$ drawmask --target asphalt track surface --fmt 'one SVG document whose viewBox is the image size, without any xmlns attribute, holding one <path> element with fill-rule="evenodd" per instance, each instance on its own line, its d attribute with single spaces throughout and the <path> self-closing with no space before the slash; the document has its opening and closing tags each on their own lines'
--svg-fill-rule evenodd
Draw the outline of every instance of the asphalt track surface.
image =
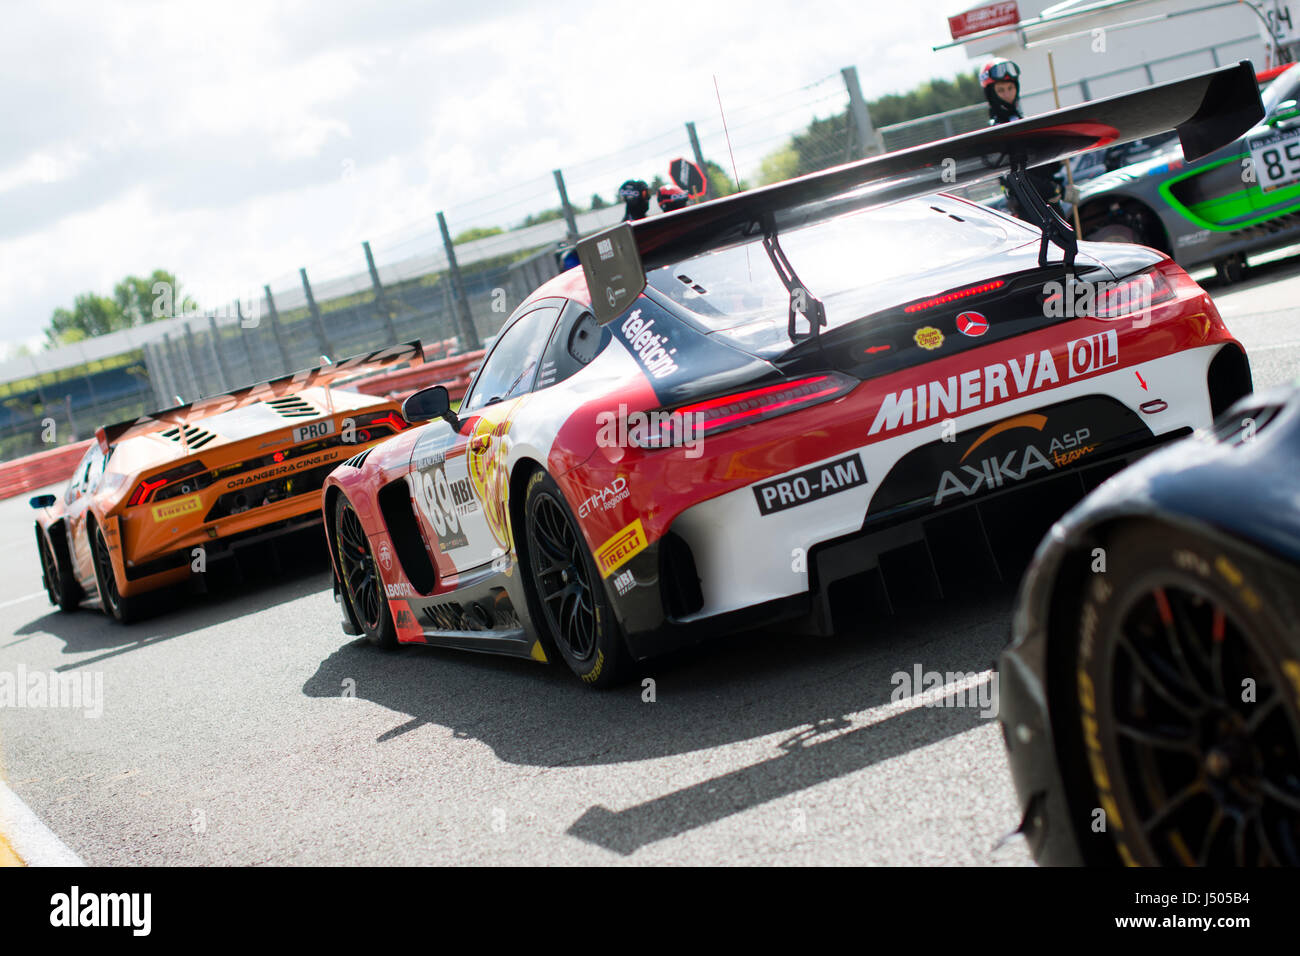
<svg viewBox="0 0 1300 956">
<path fill-rule="evenodd" d="M 42 592 L 26 497 L 0 503 L 0 673 L 78 674 L 103 706 L 99 717 L 74 708 L 0 708 L 0 774 L 29 816 L 43 823 L 57 859 L 67 848 L 89 864 L 1030 864 L 1024 840 L 1010 836 L 1019 818 L 998 724 L 976 707 L 928 707 L 924 698 L 893 701 L 896 673 L 921 670 L 967 674 L 970 694 L 987 693 L 987 671 L 1007 639 L 1013 588 L 916 610 L 825 639 L 775 632 L 722 639 L 639 668 L 635 681 L 610 693 L 590 692 L 561 667 L 422 648 L 383 653 L 341 633 L 322 548 L 315 538 L 250 561 L 240 576 L 218 568 L 207 596 L 178 596 L 162 614 L 125 629 L 90 608 L 66 616 L 50 608 Z M 1231 328 L 1251 354 L 1257 389 L 1300 379 L 1300 257 L 1293 252 L 1229 289 L 1210 287 Z M 654 701 L 646 701 L 645 679 L 654 680 Z"/>
</svg>

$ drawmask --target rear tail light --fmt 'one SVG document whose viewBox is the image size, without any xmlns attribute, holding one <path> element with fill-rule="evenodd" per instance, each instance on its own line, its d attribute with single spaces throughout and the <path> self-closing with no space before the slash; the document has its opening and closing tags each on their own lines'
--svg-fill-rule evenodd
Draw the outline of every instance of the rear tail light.
<svg viewBox="0 0 1300 956">
<path fill-rule="evenodd" d="M 1104 319 L 1118 319 L 1141 314 L 1150 307 L 1173 299 L 1177 295 L 1174 287 L 1159 266 L 1116 281 L 1102 281 L 1070 287 L 1066 290 L 1070 297 L 1067 301 L 1062 291 L 1056 291 L 1045 297 L 1043 304 L 1045 314 L 1050 316 L 1089 317 Z"/>
<path fill-rule="evenodd" d="M 159 489 L 173 482 L 196 475 L 201 474 L 205 469 L 201 462 L 193 461 L 187 464 L 141 480 L 135 488 L 127 501 L 128 506 L 134 506 L 146 503 L 154 498 Z"/>
<path fill-rule="evenodd" d="M 395 433 L 403 430 L 409 426 L 409 423 L 404 420 L 401 416 L 395 412 L 389 412 L 388 414 L 371 420 L 368 424 L 372 426 L 379 425 L 386 425 L 392 428 Z"/>
<path fill-rule="evenodd" d="M 155 480 L 144 480 L 137 485 L 127 502 L 129 506 L 135 506 L 147 502 L 156 490 L 166 484 L 167 478 L 159 478 Z"/>
<path fill-rule="evenodd" d="M 1094 317 L 1103 319 L 1120 318 L 1144 311 L 1151 306 L 1168 301 L 1174 297 L 1175 291 L 1162 272 L 1151 269 L 1112 283 L 1099 283 L 1094 305 Z"/>
<path fill-rule="evenodd" d="M 857 380 L 836 371 L 736 393 L 683 406 L 668 412 L 648 413 L 648 427 L 629 429 L 628 442 L 642 448 L 659 448 L 682 444 L 682 438 L 695 439 L 752 424 L 832 400 L 846 394 L 859 384 Z"/>
</svg>

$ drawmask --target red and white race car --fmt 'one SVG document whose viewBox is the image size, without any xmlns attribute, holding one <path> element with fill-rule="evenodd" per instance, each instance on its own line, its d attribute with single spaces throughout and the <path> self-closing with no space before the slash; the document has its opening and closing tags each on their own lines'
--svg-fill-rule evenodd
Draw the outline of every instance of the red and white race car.
<svg viewBox="0 0 1300 956">
<path fill-rule="evenodd" d="M 1251 389 L 1249 364 L 1207 295 L 1166 256 L 1139 246 L 1079 243 L 1045 205 L 1026 197 L 1041 229 L 932 190 L 1006 172 L 1023 186 L 1025 167 L 1175 127 L 1192 153 L 1218 148 L 1256 121 L 1259 107 L 1253 72 L 1247 64 L 853 164 L 609 230 L 578 244 L 581 264 L 538 289 L 505 323 L 458 410 L 439 387 L 408 398 L 403 415 L 425 423 L 345 461 L 325 482 L 323 505 L 345 629 L 378 644 L 423 643 L 546 659 L 557 652 L 583 681 L 599 687 L 617 681 L 629 662 L 724 629 L 797 620 L 806 633 L 832 630 L 832 596 L 871 599 L 888 608 L 905 592 L 937 595 L 1013 571 L 1047 525 L 1090 488 L 1157 444 L 1189 434 Z"/>
</svg>

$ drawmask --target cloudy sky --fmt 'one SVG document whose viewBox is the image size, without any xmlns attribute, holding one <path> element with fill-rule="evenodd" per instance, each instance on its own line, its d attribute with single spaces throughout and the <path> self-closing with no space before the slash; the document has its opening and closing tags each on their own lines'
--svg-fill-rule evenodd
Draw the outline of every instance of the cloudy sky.
<svg viewBox="0 0 1300 956">
<path fill-rule="evenodd" d="M 122 275 L 171 268 L 202 304 L 212 305 L 294 283 L 299 265 L 321 280 L 363 269 L 359 242 L 369 238 L 382 264 L 435 247 L 437 212 L 445 209 L 453 232 L 475 224 L 509 224 L 557 203 L 551 169 L 565 169 L 571 198 L 584 205 L 595 190 L 609 197 L 622 179 L 665 172 L 668 159 L 688 152 L 683 123 L 696 120 L 706 155 L 725 160 L 715 76 L 742 175 L 811 117 L 841 109 L 845 99 L 839 68 L 856 64 L 867 99 L 970 68 L 961 50 L 930 51 L 947 37 L 945 16 L 971 5 L 961 0 L 915 0 L 888 4 L 846 0 L 748 0 L 744 3 L 655 4 L 483 2 L 181 2 L 117 2 L 8 5 L 0 42 L 5 125 L 0 148 L 0 350 L 39 339 L 52 310 L 84 291 L 108 292 Z"/>
</svg>

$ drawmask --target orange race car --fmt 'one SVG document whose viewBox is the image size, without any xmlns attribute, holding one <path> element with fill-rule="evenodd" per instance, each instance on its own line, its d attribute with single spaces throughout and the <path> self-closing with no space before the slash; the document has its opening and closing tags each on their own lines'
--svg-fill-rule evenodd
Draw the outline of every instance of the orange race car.
<svg viewBox="0 0 1300 956">
<path fill-rule="evenodd" d="M 35 528 L 45 588 L 52 602 L 65 612 L 94 599 L 115 619 L 126 624 L 140 615 L 149 593 L 185 582 L 237 546 L 302 529 L 321 520 L 319 491 L 328 472 L 381 439 L 408 427 L 397 402 L 331 386 L 333 382 L 424 360 L 419 342 L 395 346 L 99 429 L 62 495 L 43 494 L 30 500 L 39 513 Z"/>
</svg>

